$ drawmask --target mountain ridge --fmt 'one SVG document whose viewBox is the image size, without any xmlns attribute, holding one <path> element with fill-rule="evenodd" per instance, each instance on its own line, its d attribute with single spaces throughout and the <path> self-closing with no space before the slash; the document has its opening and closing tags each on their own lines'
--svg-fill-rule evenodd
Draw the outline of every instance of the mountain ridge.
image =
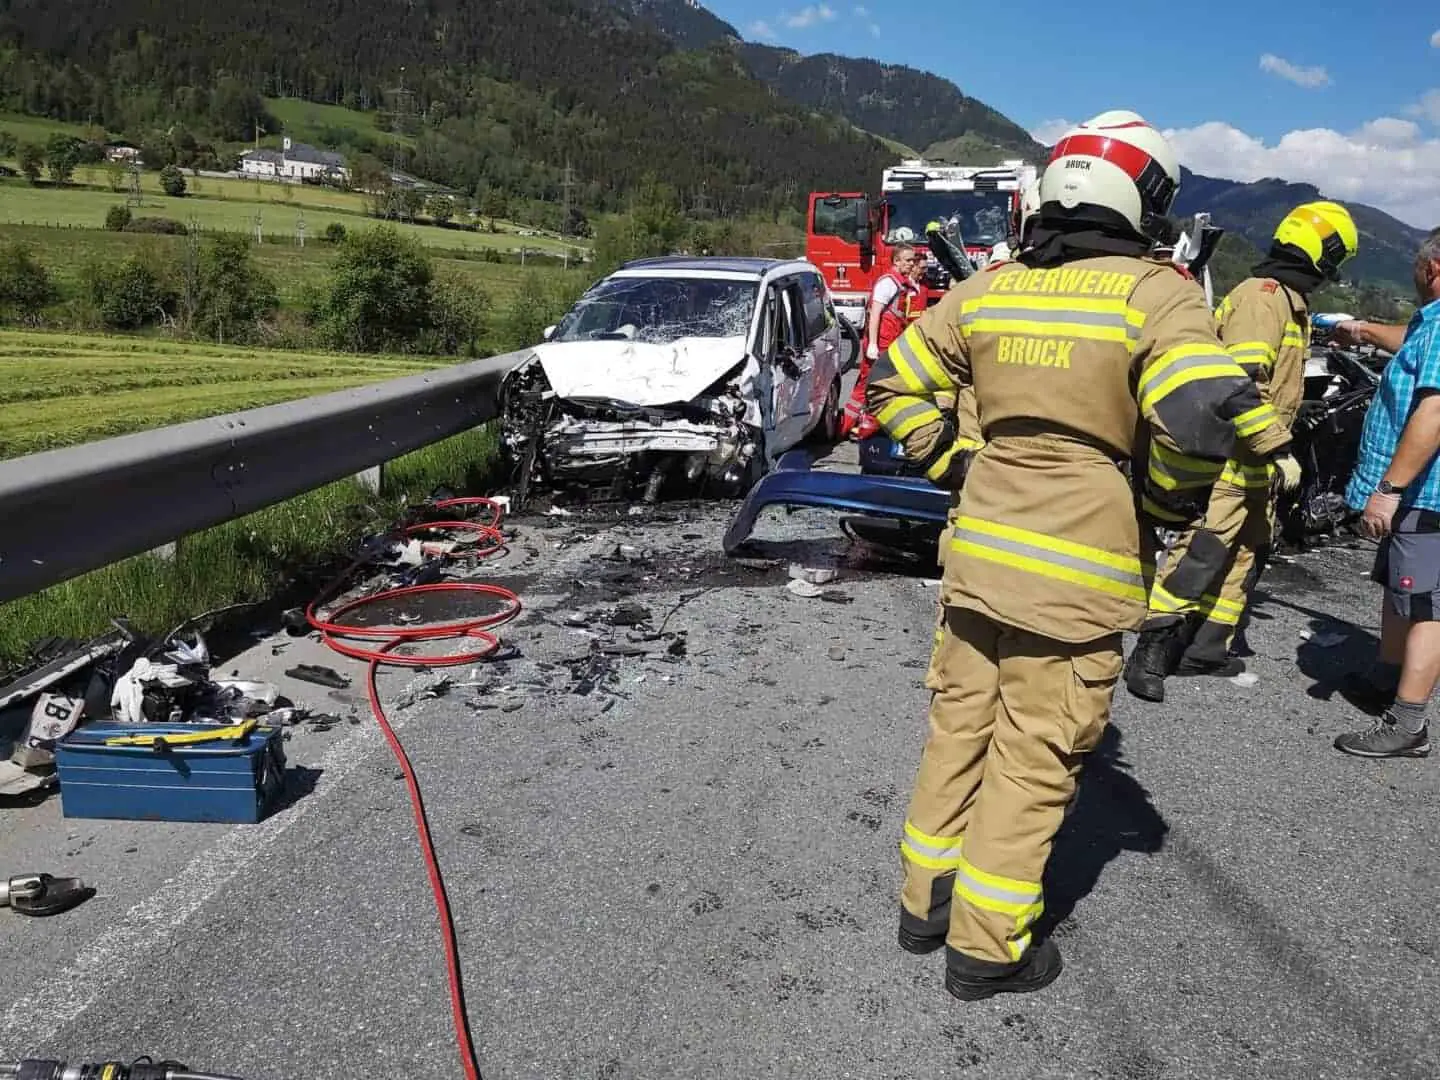
<svg viewBox="0 0 1440 1080">
<path fill-rule="evenodd" d="M 925 158 L 991 164 L 1000 156 L 1016 156 L 1042 164 L 1050 151 L 1021 126 L 978 99 L 967 96 L 953 81 L 932 73 L 862 57 L 847 57 L 829 53 L 803 55 L 795 50 L 744 40 L 736 29 L 694 0 L 591 0 L 651 24 L 683 48 L 734 48 L 752 72 L 781 96 L 821 111 L 838 113 L 859 128 L 918 149 Z M 1208 209 L 1216 223 L 1240 234 L 1263 252 L 1276 225 L 1293 206 L 1323 197 L 1316 185 L 1269 178 L 1246 183 L 1182 170 L 1182 182 L 1174 213 L 1184 218 Z M 1414 252 L 1426 233 L 1364 203 L 1340 200 L 1350 209 L 1361 235 L 1361 252 L 1346 271 L 1356 277 L 1408 284 Z"/>
</svg>

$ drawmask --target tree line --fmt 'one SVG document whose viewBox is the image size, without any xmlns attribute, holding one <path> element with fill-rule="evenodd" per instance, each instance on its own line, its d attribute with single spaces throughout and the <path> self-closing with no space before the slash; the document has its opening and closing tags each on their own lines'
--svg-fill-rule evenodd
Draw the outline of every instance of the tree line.
<svg viewBox="0 0 1440 1080">
<path fill-rule="evenodd" d="M 252 239 L 236 233 L 191 234 L 178 244 L 141 243 L 123 256 L 86 261 L 74 282 L 63 283 L 31 245 L 19 241 L 0 244 L 0 325 L 136 332 L 164 332 L 181 338 L 282 348 L 477 357 L 537 344 L 541 329 L 558 318 L 581 291 L 573 276 L 530 271 L 523 278 L 516 298 L 507 306 L 495 307 L 482 289 L 457 276 L 438 273 L 426 247 L 385 224 L 351 232 L 335 226 L 326 235 L 335 250 L 324 282 L 303 288 L 298 304 L 282 308 L 277 282 L 256 263 Z M 122 205 L 112 212 L 111 228 L 129 215 Z"/>
<path fill-rule="evenodd" d="M 118 0 L 99 8 L 74 0 L 10 0 L 0 15 L 0 106 L 152 137 L 177 122 L 220 145 L 277 130 L 259 94 L 301 97 L 369 111 L 381 132 L 354 133 L 349 147 L 479 198 L 493 188 L 509 199 L 562 204 L 567 174 L 572 202 L 593 211 L 619 210 L 646 173 L 661 169 L 687 206 L 707 206 L 723 216 L 751 211 L 775 213 L 798 206 L 810 188 L 872 186 L 892 154 L 879 142 L 840 119 L 781 101 L 727 45 L 683 52 L 650 30 L 622 27 L 592 5 L 574 0 L 514 0 L 499 19 L 489 6 L 446 0 L 408 7 L 377 0 L 305 0 L 224 5 L 192 0 Z"/>
</svg>

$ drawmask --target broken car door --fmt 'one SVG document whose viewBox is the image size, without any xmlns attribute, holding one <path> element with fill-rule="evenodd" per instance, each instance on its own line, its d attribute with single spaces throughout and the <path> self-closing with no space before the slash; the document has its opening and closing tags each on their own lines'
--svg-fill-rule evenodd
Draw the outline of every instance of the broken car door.
<svg viewBox="0 0 1440 1080">
<path fill-rule="evenodd" d="M 838 325 L 825 285 L 818 273 L 810 272 L 802 276 L 806 344 L 805 348 L 810 361 L 808 394 L 809 414 L 806 425 L 807 430 L 819 421 L 824 409 L 827 395 L 834 380 L 838 377 L 841 365 L 842 349 Z"/>
<path fill-rule="evenodd" d="M 777 456 L 777 421 L 781 375 L 774 360 L 782 333 L 780 321 L 780 304 L 778 290 L 772 285 L 761 298 L 761 310 L 758 317 L 753 353 L 756 363 L 755 398 L 760 414 L 763 449 L 768 466 L 773 464 Z"/>
<path fill-rule="evenodd" d="M 778 305 L 778 335 L 772 364 L 775 382 L 775 420 L 778 452 L 788 449 L 801 441 L 809 422 L 811 410 L 810 401 L 814 362 L 806 347 L 806 335 L 803 296 L 799 280 L 789 276 L 777 283 Z"/>
</svg>

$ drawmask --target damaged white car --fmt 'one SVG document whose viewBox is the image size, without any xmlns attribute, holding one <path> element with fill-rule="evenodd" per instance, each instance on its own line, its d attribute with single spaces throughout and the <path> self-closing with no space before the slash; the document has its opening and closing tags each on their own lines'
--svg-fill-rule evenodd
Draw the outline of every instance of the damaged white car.
<svg viewBox="0 0 1440 1080">
<path fill-rule="evenodd" d="M 786 451 L 811 436 L 832 441 L 837 437 L 841 405 L 841 375 L 848 348 L 828 290 L 818 270 L 808 262 L 754 258 L 666 257 L 633 261 L 592 287 L 504 379 L 501 396 L 503 443 L 520 499 L 534 485 L 605 484 L 620 498 L 637 489 L 653 502 L 670 482 L 687 492 L 742 493 Z"/>
</svg>

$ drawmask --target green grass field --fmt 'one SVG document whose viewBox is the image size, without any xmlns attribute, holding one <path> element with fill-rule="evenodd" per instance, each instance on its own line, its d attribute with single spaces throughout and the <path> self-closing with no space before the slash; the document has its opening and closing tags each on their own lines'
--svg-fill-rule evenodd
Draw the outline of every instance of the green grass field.
<svg viewBox="0 0 1440 1080">
<path fill-rule="evenodd" d="M 144 194 L 144 205 L 133 211 L 138 216 L 168 217 L 184 222 L 194 219 L 202 230 L 254 231 L 257 213 L 264 234 L 292 235 L 303 213 L 308 238 L 318 239 L 326 226 L 335 221 L 349 229 L 379 223 L 355 211 L 333 210 L 293 203 L 245 200 L 232 193 L 227 198 L 203 193 L 175 198 L 153 193 Z M 22 180 L 0 180 L 0 224 L 22 224 L 100 229 L 110 207 L 124 201 L 124 196 L 105 190 L 78 185 L 67 187 L 33 186 Z M 513 234 L 464 231 L 433 226 L 398 223 L 397 230 L 429 246 L 477 253 L 489 247 L 511 252 L 520 248 L 558 253 L 563 249 L 558 242 L 544 237 L 520 237 Z M 230 182 L 252 192 L 256 185 Z M 208 184 L 221 185 L 226 181 L 210 180 Z"/>
<path fill-rule="evenodd" d="M 0 225 L 0 243 L 21 242 L 32 247 L 58 284 L 70 291 L 78 288 L 85 266 L 121 259 L 147 244 L 179 255 L 186 242 L 184 237 L 164 235 L 142 235 L 75 228 L 55 228 L 40 226 Z M 275 280 L 283 305 L 296 306 L 309 286 L 322 286 L 327 279 L 336 250 L 330 244 L 310 239 L 302 249 L 291 244 L 268 243 L 252 248 L 256 264 Z M 525 271 L 513 264 L 488 263 L 476 258 L 455 257 L 440 248 L 431 253 L 436 275 L 473 283 L 488 296 L 494 309 L 506 307 L 515 299 L 526 272 L 560 276 L 564 271 L 545 264 Z M 584 275 L 584 270 L 573 270 L 569 273 Z"/>
<path fill-rule="evenodd" d="M 67 123 L 44 118 L 12 113 L 0 112 L 0 131 L 8 131 L 21 143 L 28 142 L 43 146 L 51 136 L 58 133 L 80 137 L 85 129 L 83 125 Z"/>
<path fill-rule="evenodd" d="M 370 357 L 222 347 L 152 338 L 0 331 L 0 457 L 6 458 L 183 421 L 291 400 L 415 373 L 445 363 L 435 358 Z"/>
<path fill-rule="evenodd" d="M 391 139 L 408 144 L 414 141 L 409 137 L 382 130 L 378 123 L 379 113 L 350 110 L 342 106 L 314 103 L 301 99 L 268 97 L 263 99 L 270 114 L 283 125 L 285 131 L 298 141 L 308 141 L 317 137 L 317 133 L 329 129 L 349 129 L 374 138 Z"/>
</svg>

